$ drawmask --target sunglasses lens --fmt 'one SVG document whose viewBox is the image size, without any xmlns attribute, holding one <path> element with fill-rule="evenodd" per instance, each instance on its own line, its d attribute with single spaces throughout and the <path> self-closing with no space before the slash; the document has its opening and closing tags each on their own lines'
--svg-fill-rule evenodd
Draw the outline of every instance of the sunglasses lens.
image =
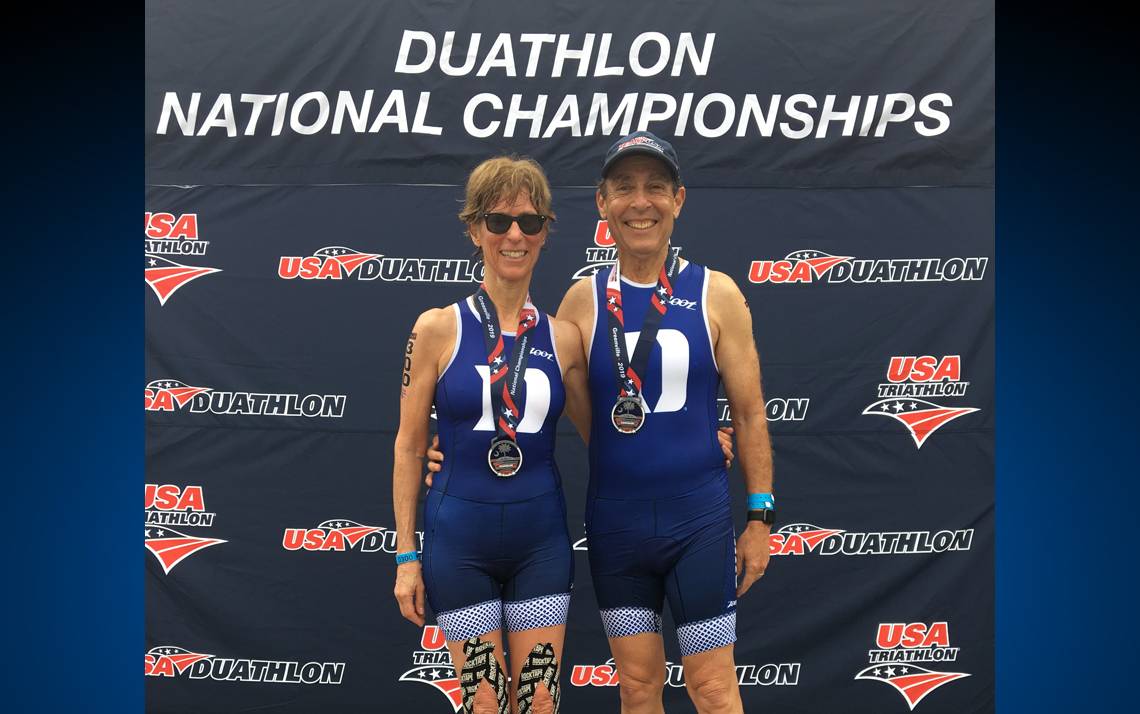
<svg viewBox="0 0 1140 714">
<path fill-rule="evenodd" d="M 525 214 L 517 217 L 520 229 L 524 234 L 531 235 L 535 235 L 541 231 L 545 220 L 544 216 L 533 214 Z"/>
<path fill-rule="evenodd" d="M 485 222 L 487 229 L 496 234 L 502 234 L 508 231 L 512 222 L 512 217 L 499 213 L 489 213 L 485 215 Z"/>
</svg>

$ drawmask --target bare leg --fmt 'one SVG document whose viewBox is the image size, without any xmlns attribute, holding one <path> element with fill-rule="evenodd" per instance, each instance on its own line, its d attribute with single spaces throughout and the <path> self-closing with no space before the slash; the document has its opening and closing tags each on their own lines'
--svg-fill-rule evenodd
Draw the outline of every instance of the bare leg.
<svg viewBox="0 0 1140 714">
<path fill-rule="evenodd" d="M 709 650 L 682 658 L 687 691 L 699 714 L 744 714 L 735 667 L 733 644 L 722 647 Z"/>
<path fill-rule="evenodd" d="M 662 636 L 657 633 L 647 632 L 629 636 L 610 638 L 609 642 L 618 672 L 622 714 L 664 714 L 662 696 L 666 675 L 666 664 Z"/>
</svg>

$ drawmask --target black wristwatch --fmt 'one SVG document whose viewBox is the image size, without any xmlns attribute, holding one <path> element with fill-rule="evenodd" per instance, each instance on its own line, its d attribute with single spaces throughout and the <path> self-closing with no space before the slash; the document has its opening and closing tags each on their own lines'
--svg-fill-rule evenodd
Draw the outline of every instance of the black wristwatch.
<svg viewBox="0 0 1140 714">
<path fill-rule="evenodd" d="M 760 510 L 749 510 L 747 521 L 760 521 L 771 526 L 775 523 L 775 509 L 762 509 Z"/>
</svg>

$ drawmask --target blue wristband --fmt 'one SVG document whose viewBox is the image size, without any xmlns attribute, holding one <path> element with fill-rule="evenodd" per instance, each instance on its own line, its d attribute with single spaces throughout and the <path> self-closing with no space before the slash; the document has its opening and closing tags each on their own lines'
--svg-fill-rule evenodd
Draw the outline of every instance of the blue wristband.
<svg viewBox="0 0 1140 714">
<path fill-rule="evenodd" d="M 396 559 L 397 566 L 398 565 L 419 560 L 417 551 L 414 550 L 403 553 L 397 554 Z"/>
<path fill-rule="evenodd" d="M 774 496 L 770 493 L 756 493 L 748 495 L 748 510 L 767 510 L 774 509 Z"/>
</svg>

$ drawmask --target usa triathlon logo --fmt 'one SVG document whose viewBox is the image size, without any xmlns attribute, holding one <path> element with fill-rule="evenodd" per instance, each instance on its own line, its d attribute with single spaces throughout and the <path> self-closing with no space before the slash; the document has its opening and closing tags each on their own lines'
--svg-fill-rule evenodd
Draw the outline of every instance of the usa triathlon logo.
<svg viewBox="0 0 1140 714">
<path fill-rule="evenodd" d="M 145 252 L 158 255 L 203 256 L 207 253 L 209 241 L 200 240 L 198 229 L 198 216 L 194 213 L 176 215 L 166 212 L 145 212 Z"/>
<path fill-rule="evenodd" d="M 226 543 L 227 541 L 215 538 L 186 534 L 172 527 L 209 527 L 213 525 L 216 513 L 207 511 L 202 486 L 193 485 L 184 487 L 171 484 L 145 484 L 145 547 L 157 560 L 165 574 L 169 574 L 174 567 L 192 555 L 212 546 Z"/>
<path fill-rule="evenodd" d="M 462 694 L 460 684 L 447 649 L 445 637 L 438 626 L 425 626 L 421 636 L 420 649 L 412 652 L 412 667 L 397 678 L 400 682 L 414 682 L 432 687 L 447 699 L 456 713 L 462 709 Z"/>
<path fill-rule="evenodd" d="M 313 528 L 285 528 L 282 545 L 285 550 L 298 551 L 325 552 L 330 551 L 343 552 L 353 550 L 365 553 L 382 552 L 390 554 L 396 554 L 396 531 L 383 526 L 364 525 L 348 519 L 330 519 Z M 422 551 L 423 543 L 423 531 L 416 531 L 418 550 Z"/>
<path fill-rule="evenodd" d="M 173 529 L 159 526 L 146 526 L 145 531 L 144 547 L 157 559 L 165 574 L 169 574 L 174 567 L 190 556 L 208 547 L 225 543 L 225 540 L 187 535 Z"/>
<path fill-rule="evenodd" d="M 769 422 L 778 421 L 803 421 L 806 417 L 810 402 L 810 398 L 771 398 L 766 401 L 765 406 L 766 417 Z M 727 398 L 718 398 L 717 403 L 719 425 L 726 426 L 731 425 L 731 410 Z"/>
<path fill-rule="evenodd" d="M 145 212 L 145 261 L 144 274 L 145 280 L 163 307 L 176 291 L 194 280 L 221 271 L 217 268 L 197 265 L 187 265 L 163 256 L 205 256 L 210 242 L 199 239 L 197 214 L 183 214 L 178 216 L 162 212 Z"/>
<path fill-rule="evenodd" d="M 740 686 L 797 686 L 802 663 L 741 664 L 736 665 L 737 680 Z M 605 663 L 594 665 L 574 665 L 571 671 L 570 682 L 574 687 L 613 687 L 620 683 L 614 659 L 610 658 Z M 680 688 L 685 687 L 683 665 L 667 662 L 667 673 L 666 686 Z"/>
<path fill-rule="evenodd" d="M 144 274 L 146 283 L 152 290 L 163 306 L 179 288 L 198 278 L 221 271 L 217 268 L 185 265 L 176 262 L 153 254 L 146 254 Z"/>
<path fill-rule="evenodd" d="M 939 553 L 951 551 L 965 551 L 971 548 L 974 529 L 967 529 L 952 531 L 860 532 L 821 527 L 808 523 L 795 523 L 784 526 L 769 535 L 772 556 L 837 555 L 891 555 Z"/>
<path fill-rule="evenodd" d="M 794 251 L 781 260 L 754 260 L 749 269 L 749 282 L 761 284 L 852 283 L 898 283 L 976 281 L 983 279 L 988 262 L 988 257 L 909 258 L 860 259 L 852 256 L 839 256 L 812 249 Z"/>
<path fill-rule="evenodd" d="M 208 527 L 213 525 L 216 514 L 206 510 L 203 488 L 199 485 L 181 486 L 170 484 L 145 484 L 145 516 L 147 525 Z"/>
<path fill-rule="evenodd" d="M 924 356 L 896 356 L 891 358 L 887 371 L 887 382 L 878 385 L 877 395 L 879 399 L 866 407 L 861 414 L 891 418 L 901 424 L 911 436 L 917 448 L 921 447 L 934 432 L 951 421 L 979 410 L 973 407 L 952 407 L 933 402 L 922 397 L 964 397 L 970 382 L 961 381 L 962 368 L 960 355 L 950 355 L 939 358 L 925 354 Z"/>
<path fill-rule="evenodd" d="M 147 384 L 144 391 L 145 410 L 153 412 L 172 412 L 184 410 L 194 413 L 208 413 L 224 415 L 251 415 L 320 418 L 339 418 L 343 416 L 347 399 L 346 395 L 331 395 L 284 393 L 255 393 L 218 390 L 210 387 L 191 386 L 175 379 L 159 379 Z"/>
<path fill-rule="evenodd" d="M 876 635 L 876 648 L 868 652 L 870 665 L 855 675 L 855 680 L 870 680 L 882 682 L 896 690 L 905 699 L 911 711 L 926 697 L 944 685 L 972 675 L 967 673 L 937 670 L 929 668 L 957 660 L 959 648 L 950 646 L 947 621 L 930 623 L 880 623 Z"/>
<path fill-rule="evenodd" d="M 346 664 L 342 662 L 308 662 L 226 658 L 210 654 L 195 652 L 176 646 L 156 646 L 147 651 L 144 659 L 146 676 L 163 678 L 184 677 L 192 680 L 211 679 L 219 681 L 295 684 L 341 684 Z"/>
<path fill-rule="evenodd" d="M 572 279 L 576 280 L 589 278 L 601 271 L 610 267 L 617 260 L 617 250 L 614 239 L 608 228 L 608 220 L 599 220 L 596 225 L 592 246 L 587 247 L 585 252 L 586 264 L 573 274 Z M 679 303 L 669 303 L 690 309 L 695 309 L 695 305 L 682 304 L 691 301 L 679 301 Z M 681 251 L 681 246 L 674 246 L 673 251 L 677 252 Z"/>
<path fill-rule="evenodd" d="M 426 258 L 394 257 L 376 253 L 365 252 L 342 246 L 329 246 L 318 250 L 309 256 L 283 256 L 279 258 L 278 277 L 287 280 L 349 280 L 397 282 L 461 283 L 481 282 L 484 277 L 483 261 L 464 258 Z"/>
</svg>

